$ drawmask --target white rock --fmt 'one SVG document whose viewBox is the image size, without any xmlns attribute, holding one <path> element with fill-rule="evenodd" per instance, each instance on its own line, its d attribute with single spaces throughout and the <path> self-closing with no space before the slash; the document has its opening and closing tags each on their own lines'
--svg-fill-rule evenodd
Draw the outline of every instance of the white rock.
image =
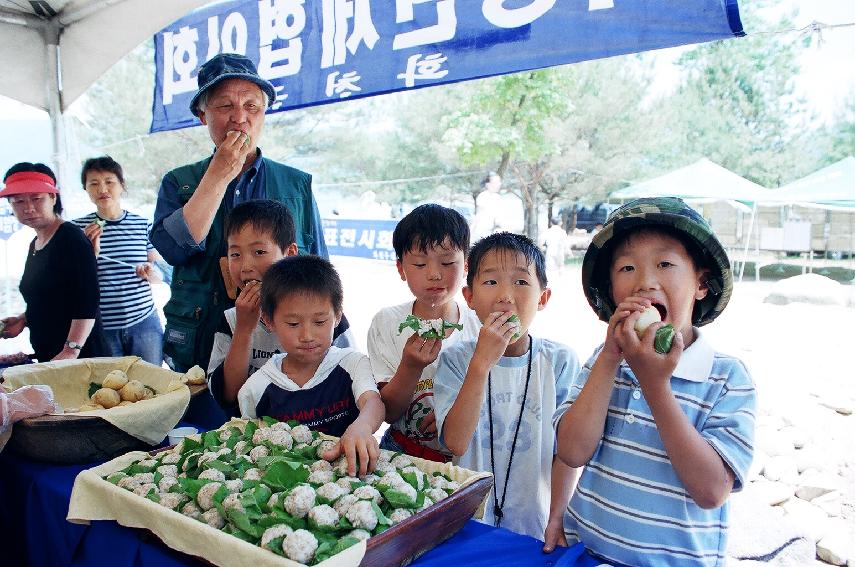
<svg viewBox="0 0 855 567">
<path fill-rule="evenodd" d="M 796 451 L 795 458 L 798 470 L 801 474 L 809 469 L 814 469 L 828 471 L 836 471 L 839 463 L 839 459 L 828 451 L 824 451 L 817 447 L 808 447 L 800 451 Z"/>
<path fill-rule="evenodd" d="M 756 447 L 772 457 L 792 454 L 794 451 L 793 443 L 785 436 L 778 431 L 767 428 L 763 428 L 757 431 L 756 438 Z"/>
<path fill-rule="evenodd" d="M 751 465 L 748 472 L 747 479 L 750 482 L 759 480 L 763 472 L 765 465 L 769 458 L 763 451 L 757 450 L 754 454 Z"/>
<path fill-rule="evenodd" d="M 750 484 L 745 490 L 760 501 L 767 505 L 772 506 L 783 503 L 792 497 L 795 491 L 794 487 L 783 483 L 766 480 L 761 480 Z"/>
<path fill-rule="evenodd" d="M 750 560 L 774 555 L 774 560 L 763 564 L 778 567 L 802 567 L 813 563 L 816 553 L 816 547 L 813 541 L 809 540 L 803 530 L 783 514 L 783 510 L 778 506 L 767 506 L 747 491 L 741 491 L 730 496 L 730 524 L 728 546 L 728 555 L 735 560 Z M 729 559 L 727 565 L 744 565 Z M 754 563 L 745 563 L 746 566 Z"/>
<path fill-rule="evenodd" d="M 832 491 L 811 500 L 811 504 L 823 510 L 830 517 L 834 518 L 841 517 L 843 512 L 843 506 L 841 494 L 837 491 Z"/>
<path fill-rule="evenodd" d="M 797 483 L 796 496 L 804 500 L 811 501 L 818 497 L 838 489 L 843 485 L 843 479 L 838 476 L 808 468 L 808 470 L 798 477 Z"/>
<path fill-rule="evenodd" d="M 798 427 L 792 426 L 782 428 L 779 432 L 783 437 L 787 438 L 794 448 L 798 450 L 804 448 L 807 444 L 809 440 L 809 435 L 805 431 Z"/>
<path fill-rule="evenodd" d="M 815 305 L 836 305 L 845 306 L 848 302 L 848 292 L 841 283 L 819 274 L 808 273 L 780 280 L 773 285 L 769 294 L 764 298 L 764 302 L 779 305 L 784 305 L 794 302 L 807 303 Z"/>
<path fill-rule="evenodd" d="M 855 563 L 855 549 L 853 549 L 852 534 L 841 527 L 837 526 L 830 531 L 817 545 L 817 556 L 822 560 L 827 563 L 840 566 Z"/>
<path fill-rule="evenodd" d="M 855 407 L 855 401 L 848 399 L 825 398 L 820 401 L 821 405 L 835 411 L 840 414 L 847 416 L 853 414 L 853 407 Z"/>
<path fill-rule="evenodd" d="M 773 456 L 768 459 L 763 471 L 763 476 L 772 481 L 778 481 L 790 484 L 795 484 L 798 480 L 799 475 L 797 466 L 794 459 L 786 456 Z"/>
<path fill-rule="evenodd" d="M 792 498 L 783 504 L 782 507 L 787 513 L 787 517 L 789 518 L 806 533 L 808 537 L 814 541 L 818 541 L 824 537 L 828 531 L 830 525 L 828 515 L 822 510 L 808 502 L 797 498 Z"/>
</svg>

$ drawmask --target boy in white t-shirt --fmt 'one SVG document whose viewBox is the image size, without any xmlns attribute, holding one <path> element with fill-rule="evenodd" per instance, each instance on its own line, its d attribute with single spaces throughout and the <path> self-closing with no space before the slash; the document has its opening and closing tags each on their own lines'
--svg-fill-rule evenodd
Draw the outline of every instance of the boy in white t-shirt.
<svg viewBox="0 0 855 567">
<path fill-rule="evenodd" d="M 367 342 L 372 368 L 386 408 L 386 418 L 390 425 L 380 444 L 383 448 L 439 462 L 448 462 L 452 456 L 438 441 L 433 408 L 433 384 L 439 352 L 463 338 L 476 338 L 480 323 L 473 311 L 454 300 L 464 282 L 466 255 L 469 245 L 469 228 L 464 218 L 457 211 L 434 204 L 426 204 L 418 207 L 400 220 L 393 233 L 393 246 L 396 252 L 398 273 L 415 297 L 412 301 L 383 309 L 376 314 L 369 329 Z M 413 328 L 398 329 L 410 315 L 423 320 L 442 320 L 432 338 L 425 338 Z M 460 330 L 448 325 L 463 325 Z"/>
<path fill-rule="evenodd" d="M 247 418 L 270 416 L 282 421 L 296 420 L 314 429 L 341 438 L 340 449 L 347 456 L 349 476 L 362 476 L 374 470 L 379 452 L 377 442 L 373 435 L 384 420 L 384 408 L 376 387 L 367 356 L 353 349 L 332 346 L 334 330 L 342 316 L 343 291 L 339 276 L 330 261 L 313 255 L 287 257 L 270 267 L 262 280 L 261 297 L 262 316 L 267 326 L 272 329 L 285 352 L 275 355 L 243 384 L 237 395 L 241 416 Z"/>
<path fill-rule="evenodd" d="M 488 497 L 483 521 L 544 540 L 544 551 L 549 552 L 557 545 L 566 545 L 562 521 L 575 471 L 556 458 L 555 433 L 551 425 L 551 416 L 568 395 L 580 366 L 572 349 L 553 341 L 530 337 L 529 327 L 538 311 L 544 308 L 552 294 L 547 285 L 543 254 L 531 240 L 521 235 L 502 232 L 485 237 L 474 245 L 469 254 L 469 270 L 463 296 L 483 324 L 476 341 L 460 341 L 442 353 L 434 384 L 436 417 L 441 440 L 455 456 L 455 464 L 469 469 L 493 472 L 494 489 Z"/>
</svg>

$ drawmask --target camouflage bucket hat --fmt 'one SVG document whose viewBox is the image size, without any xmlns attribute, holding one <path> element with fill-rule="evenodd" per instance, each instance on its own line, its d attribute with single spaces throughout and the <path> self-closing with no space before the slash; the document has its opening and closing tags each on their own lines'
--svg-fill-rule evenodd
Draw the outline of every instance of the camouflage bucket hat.
<svg viewBox="0 0 855 567">
<path fill-rule="evenodd" d="M 611 296 L 609 273 L 613 249 L 618 237 L 645 227 L 660 227 L 683 234 L 693 241 L 706 260 L 703 267 L 709 268 L 711 272 L 706 282 L 709 292 L 705 298 L 696 302 L 692 318 L 693 325 L 701 326 L 711 322 L 723 311 L 731 296 L 733 287 L 732 273 L 727 253 L 710 226 L 702 216 L 680 199 L 672 197 L 636 199 L 615 210 L 607 219 L 602 230 L 595 235 L 585 254 L 582 269 L 582 280 L 584 292 L 589 303 L 600 319 L 607 322 L 616 308 Z"/>
</svg>

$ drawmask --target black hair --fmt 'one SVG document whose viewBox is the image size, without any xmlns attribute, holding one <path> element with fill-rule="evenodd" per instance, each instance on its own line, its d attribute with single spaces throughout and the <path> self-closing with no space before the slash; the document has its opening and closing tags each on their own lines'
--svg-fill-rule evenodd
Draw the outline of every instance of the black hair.
<svg viewBox="0 0 855 567">
<path fill-rule="evenodd" d="M 470 238 L 470 229 L 465 219 L 458 211 L 436 204 L 431 203 L 418 206 L 400 220 L 393 231 L 393 245 L 398 261 L 403 258 L 404 253 L 415 250 L 425 253 L 429 247 L 444 246 L 448 240 L 452 247 L 461 250 L 465 256 L 469 248 Z"/>
<path fill-rule="evenodd" d="M 333 306 L 334 312 L 338 315 L 342 313 L 343 303 L 343 290 L 340 278 L 333 265 L 326 259 L 313 255 L 303 255 L 283 258 L 272 265 L 263 276 L 261 294 L 261 310 L 267 317 L 272 318 L 276 307 L 284 296 L 295 293 L 306 293 L 328 298 Z"/>
<path fill-rule="evenodd" d="M 27 172 L 34 172 L 48 175 L 56 186 L 57 180 L 56 176 L 50 167 L 42 163 L 38 162 L 34 163 L 30 162 L 19 162 L 10 167 L 6 172 L 4 176 L 4 184 L 8 177 L 16 173 Z M 59 192 L 57 193 L 53 209 L 54 214 L 59 215 L 62 213 L 63 209 Z"/>
<path fill-rule="evenodd" d="M 525 258 L 528 264 L 534 266 L 537 279 L 542 289 L 547 288 L 547 280 L 544 257 L 540 249 L 526 236 L 508 232 L 500 232 L 486 236 L 474 244 L 469 253 L 468 260 L 467 287 L 472 288 L 476 276 L 480 267 L 480 264 L 487 252 L 499 250 L 522 254 Z"/>
<path fill-rule="evenodd" d="M 225 222 L 225 230 L 226 238 L 241 231 L 248 223 L 256 232 L 268 234 L 283 253 L 291 244 L 296 242 L 296 232 L 293 218 L 287 207 L 278 201 L 268 200 L 252 200 L 236 205 L 228 215 Z"/>
<path fill-rule="evenodd" d="M 116 176 L 123 189 L 125 186 L 125 180 L 123 174 L 123 170 L 120 164 L 114 160 L 111 156 L 107 155 L 88 159 L 84 162 L 81 171 L 81 183 L 85 191 L 86 188 L 86 174 L 92 171 L 98 171 L 112 173 Z"/>
</svg>

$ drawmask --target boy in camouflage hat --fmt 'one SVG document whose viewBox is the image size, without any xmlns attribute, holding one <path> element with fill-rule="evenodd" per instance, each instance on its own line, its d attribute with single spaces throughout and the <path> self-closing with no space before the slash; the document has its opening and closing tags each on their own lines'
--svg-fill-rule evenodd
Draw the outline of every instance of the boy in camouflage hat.
<svg viewBox="0 0 855 567">
<path fill-rule="evenodd" d="M 609 323 L 605 340 L 582 370 L 567 401 L 555 412 L 559 458 L 572 467 L 586 466 L 564 517 L 568 544 L 581 541 L 592 555 L 614 564 L 714 566 L 725 564 L 729 493 L 743 487 L 753 453 L 755 394 L 752 380 L 740 360 L 715 352 L 697 328 L 711 322 L 723 311 L 732 291 L 732 277 L 726 252 L 705 220 L 678 198 L 635 199 L 613 212 L 586 252 L 583 265 L 583 287 L 590 304 L 601 319 Z M 657 329 L 670 323 L 676 331 L 670 352 L 662 355 L 653 348 Z M 643 311 L 653 305 L 663 322 L 651 324 L 640 336 L 634 328 Z"/>
</svg>

